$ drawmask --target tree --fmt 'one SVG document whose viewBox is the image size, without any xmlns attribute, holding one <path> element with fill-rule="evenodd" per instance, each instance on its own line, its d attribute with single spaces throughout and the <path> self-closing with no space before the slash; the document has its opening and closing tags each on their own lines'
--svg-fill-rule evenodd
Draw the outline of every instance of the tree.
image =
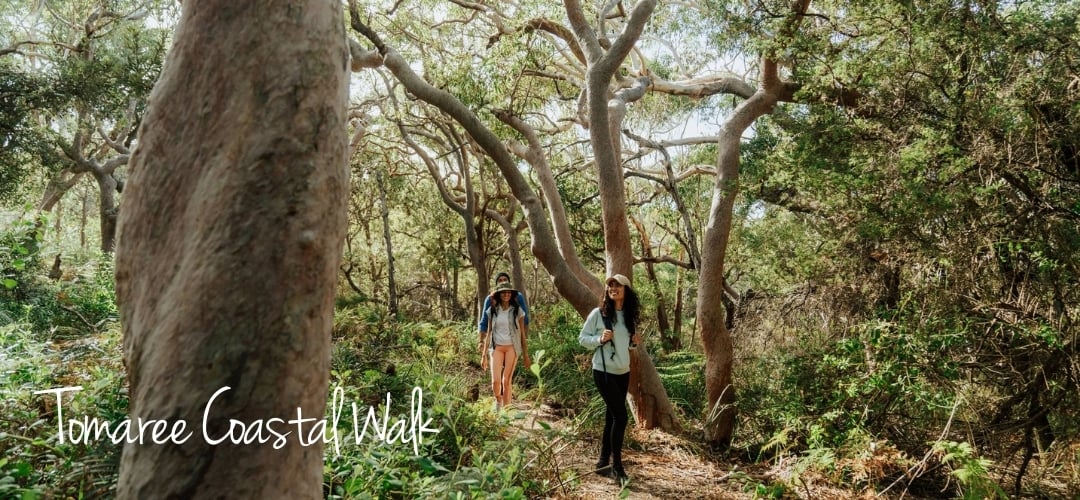
<svg viewBox="0 0 1080 500">
<path fill-rule="evenodd" d="M 167 30 L 145 27 L 148 14 L 168 10 L 154 2 L 115 2 L 108 6 L 74 1 L 58 7 L 46 2 L 36 2 L 29 11 L 4 15 L 4 23 L 12 22 L 10 38 L 0 40 L 0 85 L 12 91 L 3 98 L 11 103 L 0 116 L 6 152 L 0 156 L 0 190 L 6 177 L 25 176 L 32 170 L 50 181 L 38 205 L 39 212 L 49 211 L 87 173 L 98 186 L 102 252 L 113 251 L 118 204 L 117 195 L 123 188 L 121 169 L 127 162 L 149 91 L 155 79 L 167 42 Z"/>
<path fill-rule="evenodd" d="M 1076 91 L 1078 19 L 1076 8 L 1056 2 L 967 2 L 846 6 L 848 40 L 819 41 L 821 50 L 838 55 L 827 67 L 817 67 L 815 86 L 826 87 L 855 80 L 867 89 L 856 114 L 824 108 L 779 117 L 785 131 L 779 147 L 763 158 L 778 176 L 761 179 L 769 191 L 790 193 L 774 203 L 819 220 L 828 240 L 846 253 L 843 271 L 859 295 L 850 310 L 867 319 L 867 334 L 858 336 L 861 376 L 918 388 L 919 399 L 943 398 L 944 410 L 911 405 L 911 396 L 892 392 L 857 402 L 880 433 L 897 442 L 922 442 L 940 437 L 908 422 L 950 422 L 952 401 L 968 421 L 955 439 L 970 440 L 984 452 L 997 451 L 1016 464 L 1014 494 L 1021 495 L 1023 475 L 1036 454 L 1046 450 L 1064 428 L 1053 424 L 1076 417 L 1076 372 L 1065 367 L 1077 359 L 1076 296 L 1065 284 L 1077 277 L 1078 159 Z M 905 359 L 919 359 L 917 375 L 890 373 L 889 366 Z M 902 404 L 908 420 L 897 422 L 892 415 Z"/>
<path fill-rule="evenodd" d="M 261 2 L 210 0 L 186 3 L 163 73 L 156 85 L 132 162 L 130 185 L 120 217 L 116 278 L 130 388 L 130 418 L 184 419 L 192 428 L 203 420 L 203 409 L 218 388 L 230 387 L 215 400 L 204 427 L 210 437 L 227 435 L 230 418 L 249 423 L 272 418 L 323 417 L 327 397 L 333 300 L 346 220 L 344 204 L 348 193 L 346 113 L 348 55 L 341 9 L 334 2 Z M 209 444 L 197 434 L 182 444 L 129 444 L 124 448 L 118 490 L 119 498 L 208 497 L 320 497 L 322 482 L 321 431 L 315 443 L 304 447 L 293 432 L 283 450 L 273 451 L 268 444 Z"/>
<path fill-rule="evenodd" d="M 456 96 L 432 85 L 414 72 L 405 60 L 383 41 L 376 32 L 362 21 L 354 1 L 350 5 L 353 28 L 374 44 L 383 63 L 408 90 L 420 99 L 438 108 L 458 122 L 495 162 L 525 214 L 532 234 L 532 252 L 551 275 L 561 295 L 584 317 L 595 305 L 602 289 L 598 280 L 584 269 L 568 236 L 560 201 L 546 181 L 544 200 L 548 202 L 550 218 L 545 217 L 539 199 L 521 172 L 505 143 Z M 587 100 L 590 104 L 588 115 L 592 147 L 597 156 L 601 193 L 608 272 L 631 275 L 633 258 L 628 224 L 625 216 L 621 165 L 617 148 L 621 119 L 626 103 L 641 97 L 647 80 L 639 80 L 626 91 L 618 93 L 609 112 L 607 93 L 611 79 L 634 44 L 656 4 L 648 0 L 639 3 L 619 38 L 605 51 L 585 20 L 580 5 L 572 1 L 566 4 L 578 41 L 575 46 L 584 46 L 589 65 Z M 631 400 L 637 422 L 647 428 L 658 426 L 673 431 L 680 426 L 648 353 L 638 353 L 631 369 Z M 546 179 L 547 163 L 530 134 L 531 125 L 507 112 L 499 111 L 495 116 L 523 133 L 531 145 L 518 148 L 532 167 L 540 172 L 541 179 Z M 560 33 L 565 36 L 570 31 L 562 28 Z"/>
</svg>

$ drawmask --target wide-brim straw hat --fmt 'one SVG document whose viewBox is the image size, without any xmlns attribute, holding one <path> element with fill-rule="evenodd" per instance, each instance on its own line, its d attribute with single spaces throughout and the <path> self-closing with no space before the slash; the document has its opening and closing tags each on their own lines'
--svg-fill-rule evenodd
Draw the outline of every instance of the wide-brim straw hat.
<svg viewBox="0 0 1080 500">
<path fill-rule="evenodd" d="M 499 283 L 495 288 L 492 293 L 493 297 L 504 291 L 510 291 L 515 293 L 519 292 L 508 283 Z"/>
</svg>

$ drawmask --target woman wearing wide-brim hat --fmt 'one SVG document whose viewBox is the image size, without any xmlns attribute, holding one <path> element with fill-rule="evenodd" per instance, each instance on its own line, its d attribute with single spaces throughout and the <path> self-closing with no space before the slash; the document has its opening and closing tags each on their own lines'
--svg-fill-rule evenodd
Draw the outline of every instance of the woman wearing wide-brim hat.
<svg viewBox="0 0 1080 500">
<path fill-rule="evenodd" d="M 532 365 L 528 352 L 524 323 L 524 315 L 517 301 L 518 292 L 508 283 L 500 283 L 491 294 L 491 306 L 487 313 L 489 319 L 487 331 L 481 331 L 481 367 L 487 369 L 490 361 L 491 385 L 495 399 L 495 407 L 496 411 L 509 405 L 512 399 L 512 377 L 518 358 L 522 356 L 526 369 Z"/>
</svg>

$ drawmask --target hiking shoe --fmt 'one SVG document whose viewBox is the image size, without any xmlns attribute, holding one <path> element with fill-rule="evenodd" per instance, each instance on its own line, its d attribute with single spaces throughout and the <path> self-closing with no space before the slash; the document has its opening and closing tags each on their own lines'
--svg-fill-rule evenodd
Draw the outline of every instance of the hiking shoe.
<svg viewBox="0 0 1080 500">
<path fill-rule="evenodd" d="M 612 467 L 607 462 L 601 461 L 595 464 L 595 473 L 600 476 L 605 477 L 613 477 Z"/>
<path fill-rule="evenodd" d="M 611 468 L 611 473 L 610 477 L 614 478 L 617 483 L 621 486 L 629 482 L 630 479 L 624 470 L 622 466 L 615 466 Z"/>
</svg>

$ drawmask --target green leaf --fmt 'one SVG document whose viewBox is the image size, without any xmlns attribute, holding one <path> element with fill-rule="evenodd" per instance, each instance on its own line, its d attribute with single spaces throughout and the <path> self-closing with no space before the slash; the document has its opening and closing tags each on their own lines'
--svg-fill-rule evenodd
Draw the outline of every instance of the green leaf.
<svg viewBox="0 0 1080 500">
<path fill-rule="evenodd" d="M 16 462 L 13 466 L 12 476 L 16 478 L 26 477 L 29 476 L 32 471 L 32 467 L 28 462 L 22 461 L 24 462 Z"/>
<path fill-rule="evenodd" d="M 541 362 L 545 353 L 545 350 L 538 350 L 535 355 L 532 363 L 530 367 L 530 371 L 538 378 L 540 378 L 542 369 L 547 365 Z"/>
<path fill-rule="evenodd" d="M 15 288 L 18 284 L 16 280 L 8 278 L 5 278 L 2 282 L 2 283 L 6 288 L 11 289 Z"/>
</svg>

